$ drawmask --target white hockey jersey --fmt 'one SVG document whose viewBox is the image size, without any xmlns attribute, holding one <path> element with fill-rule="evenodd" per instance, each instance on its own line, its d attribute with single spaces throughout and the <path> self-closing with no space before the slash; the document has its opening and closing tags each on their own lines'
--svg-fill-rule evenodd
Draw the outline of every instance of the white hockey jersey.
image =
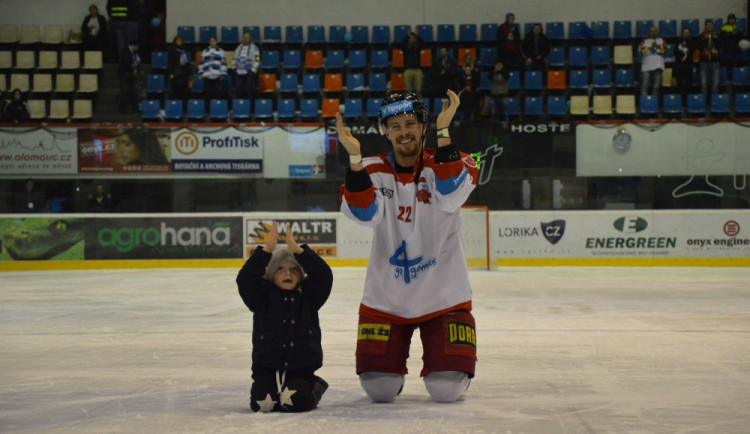
<svg viewBox="0 0 750 434">
<path fill-rule="evenodd" d="M 471 291 L 462 239 L 460 209 L 476 185 L 478 171 L 474 159 L 463 152 L 459 160 L 440 164 L 435 163 L 435 150 L 424 150 L 423 165 L 418 184 L 414 182 L 414 173 L 396 173 L 392 153 L 366 158 L 363 163 L 374 186 L 361 192 L 350 192 L 343 187 L 341 210 L 346 216 L 363 225 L 375 228 L 360 313 L 369 317 L 399 324 L 417 323 L 436 317 L 446 312 L 462 309 L 471 310 Z"/>
</svg>

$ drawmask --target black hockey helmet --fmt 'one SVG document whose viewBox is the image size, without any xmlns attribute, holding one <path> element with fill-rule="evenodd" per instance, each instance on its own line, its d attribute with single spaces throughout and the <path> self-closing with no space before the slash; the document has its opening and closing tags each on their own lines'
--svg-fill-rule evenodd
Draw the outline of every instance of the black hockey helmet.
<svg viewBox="0 0 750 434">
<path fill-rule="evenodd" d="M 420 123 L 425 124 L 429 123 L 429 110 L 420 97 L 414 93 L 408 92 L 395 92 L 389 94 L 384 98 L 378 113 L 378 120 L 380 133 L 385 136 L 386 130 L 386 119 L 391 116 L 408 113 L 414 113 Z"/>
</svg>

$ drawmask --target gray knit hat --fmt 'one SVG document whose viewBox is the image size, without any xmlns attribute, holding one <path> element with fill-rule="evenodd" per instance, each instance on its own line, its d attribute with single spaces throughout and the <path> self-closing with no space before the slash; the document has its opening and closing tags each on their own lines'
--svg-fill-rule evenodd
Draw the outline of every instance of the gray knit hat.
<svg viewBox="0 0 750 434">
<path fill-rule="evenodd" d="M 301 273 L 300 278 L 300 283 L 305 274 L 303 268 L 296 259 L 294 255 L 288 248 L 282 247 L 278 247 L 272 252 L 272 257 L 267 266 L 265 276 L 268 280 L 273 281 L 273 276 L 283 263 L 287 262 L 291 262 L 295 264 L 299 267 Z"/>
</svg>

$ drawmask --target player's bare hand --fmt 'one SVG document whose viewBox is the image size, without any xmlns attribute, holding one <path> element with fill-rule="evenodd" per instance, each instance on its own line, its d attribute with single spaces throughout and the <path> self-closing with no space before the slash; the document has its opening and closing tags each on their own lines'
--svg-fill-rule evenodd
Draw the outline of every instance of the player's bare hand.
<svg viewBox="0 0 750 434">
<path fill-rule="evenodd" d="M 274 220 L 271 228 L 268 235 L 268 241 L 266 246 L 262 249 L 268 253 L 272 253 L 275 248 L 277 244 L 278 238 L 278 223 Z"/>
<path fill-rule="evenodd" d="M 452 90 L 448 89 L 447 92 L 448 99 L 444 100 L 443 103 L 442 109 L 436 120 L 436 128 L 439 129 L 449 127 L 460 103 L 460 99 L 458 95 Z"/>
<path fill-rule="evenodd" d="M 341 113 L 336 113 L 336 120 L 338 139 L 342 144 L 350 156 L 351 155 L 357 155 L 361 154 L 361 146 L 359 141 L 351 134 L 351 130 L 344 126 L 342 117 Z"/>
<path fill-rule="evenodd" d="M 299 254 L 303 252 L 303 249 L 297 244 L 293 234 L 292 225 L 288 225 L 288 229 L 287 229 L 285 238 L 287 246 L 290 251 L 295 254 Z"/>
</svg>

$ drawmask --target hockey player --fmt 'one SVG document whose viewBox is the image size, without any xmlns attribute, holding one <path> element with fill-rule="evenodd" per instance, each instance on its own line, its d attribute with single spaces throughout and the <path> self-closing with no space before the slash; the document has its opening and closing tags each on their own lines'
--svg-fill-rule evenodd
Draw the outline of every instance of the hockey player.
<svg viewBox="0 0 750 434">
<path fill-rule="evenodd" d="M 461 234 L 460 208 L 476 185 L 478 171 L 475 162 L 469 155 L 460 152 L 451 141 L 448 128 L 459 104 L 459 97 L 450 89 L 447 98 L 437 119 L 437 150 L 424 148 L 430 112 L 420 98 L 412 93 L 392 93 L 384 99 L 378 116 L 380 132 L 393 147 L 391 152 L 362 159 L 359 141 L 343 126 L 341 114 L 336 115 L 338 137 L 349 154 L 350 162 L 341 196 L 341 211 L 356 223 L 375 229 L 359 314 L 356 368 L 362 386 L 370 399 L 376 402 L 392 402 L 401 391 L 407 371 L 406 361 L 413 332 L 418 326 L 424 350 L 421 375 L 432 400 L 439 402 L 454 402 L 465 392 L 474 373 L 476 360 L 475 322 L 471 312 L 471 292 Z"/>
<path fill-rule="evenodd" d="M 258 412 L 301 412 L 315 409 L 328 385 L 324 380 L 313 373 L 322 366 L 323 357 L 318 311 L 326 301 L 331 291 L 333 279 L 330 267 L 313 251 L 306 246 L 297 246 L 290 227 L 286 233 L 287 248 L 275 248 L 277 243 L 277 223 L 274 221 L 266 247 L 257 247 L 238 274 L 237 281 L 239 292 L 244 302 L 253 313 L 252 383 L 250 398 L 251 410 Z"/>
</svg>

